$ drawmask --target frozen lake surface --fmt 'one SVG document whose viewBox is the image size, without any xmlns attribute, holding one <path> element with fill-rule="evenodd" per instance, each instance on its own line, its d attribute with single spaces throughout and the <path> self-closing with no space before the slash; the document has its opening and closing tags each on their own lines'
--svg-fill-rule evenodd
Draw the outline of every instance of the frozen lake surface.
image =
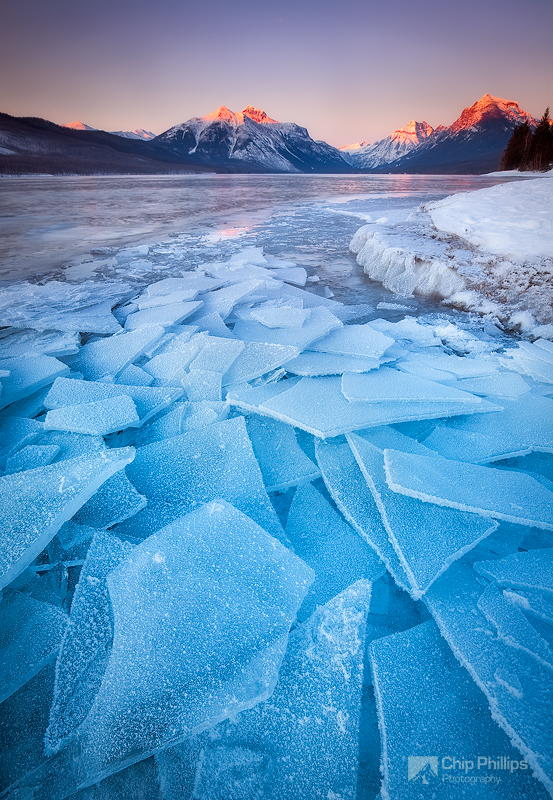
<svg viewBox="0 0 553 800">
<path fill-rule="evenodd" d="M 32 279 L 58 272 L 63 263 L 97 249 L 103 254 L 132 243 L 154 243 L 168 238 L 181 245 L 179 257 L 192 266 L 202 258 L 197 248 L 240 239 L 265 246 L 271 252 L 289 252 L 290 257 L 301 259 L 304 266 L 323 266 L 331 279 L 331 261 L 340 271 L 340 259 L 352 262 L 347 247 L 352 236 L 365 219 L 364 215 L 412 206 L 456 192 L 480 188 L 498 183 L 502 179 L 479 176 L 342 176 L 270 175 L 233 176 L 195 175 L 187 176 L 4 177 L 0 179 L 0 280 Z"/>
</svg>

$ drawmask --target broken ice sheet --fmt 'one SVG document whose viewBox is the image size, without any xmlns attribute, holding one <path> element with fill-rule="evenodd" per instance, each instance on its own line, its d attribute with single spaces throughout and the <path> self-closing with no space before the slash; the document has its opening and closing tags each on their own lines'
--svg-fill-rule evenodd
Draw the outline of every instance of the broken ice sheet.
<svg viewBox="0 0 553 800">
<path fill-rule="evenodd" d="M 45 418 L 44 425 L 45 430 L 57 430 L 94 435 L 105 435 L 122 430 L 130 426 L 136 426 L 139 422 L 139 418 L 135 404 L 129 396 L 121 395 L 92 402 L 64 406 L 48 411 Z"/>
<path fill-rule="evenodd" d="M 382 451 L 361 436 L 351 434 L 346 437 L 379 510 L 390 541 L 409 579 L 410 592 L 415 599 L 420 598 L 436 578 L 441 574 L 457 559 L 497 528 L 497 523 L 473 514 L 429 503 L 391 491 L 387 484 Z"/>
<path fill-rule="evenodd" d="M 403 401 L 417 403 L 466 403 L 472 411 L 477 410 L 481 400 L 468 392 L 460 391 L 457 387 L 449 386 L 404 373 L 390 367 L 382 367 L 378 370 L 365 374 L 351 374 L 347 373 L 342 376 L 342 392 L 347 400 L 354 402 L 370 402 Z"/>
<path fill-rule="evenodd" d="M 18 576 L 42 551 L 64 523 L 70 519 L 111 475 L 122 469 L 133 459 L 134 451 L 131 447 L 95 453 L 56 463 L 29 471 L 0 477 L 0 587 L 6 586 Z"/>
<path fill-rule="evenodd" d="M 33 330 L 22 330 L 13 328 L 7 335 L 0 339 L 0 359 L 44 355 L 58 357 L 76 353 L 79 348 L 79 339 L 78 334 L 74 332 L 48 331 L 40 332 Z"/>
<path fill-rule="evenodd" d="M 405 401 L 384 402 L 380 403 L 350 402 L 342 395 L 340 377 L 304 377 L 276 396 L 259 402 L 257 407 L 252 403 L 253 393 L 246 391 L 249 396 L 249 403 L 244 405 L 242 400 L 243 390 L 229 392 L 228 399 L 234 405 L 276 418 L 307 431 L 320 438 L 328 438 L 360 429 L 411 420 L 438 418 L 459 414 L 467 414 L 470 407 L 467 403 L 447 402 L 410 403 Z M 476 406 L 479 412 L 497 408 L 483 400 Z"/>
<path fill-rule="evenodd" d="M 103 484 L 100 488 L 77 513 L 74 518 L 77 523 L 100 529 L 109 528 L 131 517 L 140 511 L 146 504 L 146 498 L 138 493 L 127 477 L 124 470 L 116 473 Z"/>
<path fill-rule="evenodd" d="M 131 331 L 150 326 L 162 326 L 166 327 L 178 324 L 189 317 L 203 305 L 202 301 L 192 301 L 190 302 L 181 302 L 148 308 L 132 313 L 128 316 L 125 322 L 125 330 Z"/>
<path fill-rule="evenodd" d="M 46 409 L 56 409 L 77 404 L 103 401 L 110 398 L 130 397 L 135 404 L 141 425 L 178 399 L 184 394 L 184 388 L 168 387 L 132 386 L 65 378 L 58 378 L 52 386 L 45 400 Z"/>
<path fill-rule="evenodd" d="M 50 384 L 58 377 L 69 372 L 69 367 L 57 359 L 49 356 L 35 356 L 26 358 L 11 358 L 0 360 L 0 370 L 9 370 L 9 376 L 2 379 L 2 391 L 0 395 L 0 409 L 11 403 L 29 396 L 39 389 Z"/>
<path fill-rule="evenodd" d="M 496 358 L 477 357 L 473 358 L 447 354 L 442 352 L 436 353 L 423 353 L 410 353 L 403 359 L 398 362 L 398 368 L 425 377 L 425 372 L 430 369 L 450 374 L 447 380 L 457 378 L 472 378 L 489 376 L 498 371 L 499 365 Z"/>
<path fill-rule="evenodd" d="M 268 491 L 278 491 L 313 480 L 320 476 L 320 472 L 316 464 L 311 461 L 298 444 L 294 429 L 290 426 L 272 419 L 255 416 L 251 416 L 246 421 L 247 430 L 250 437 L 255 455 L 260 467 L 265 485 Z"/>
<path fill-rule="evenodd" d="M 410 629 L 372 642 L 369 648 L 374 677 L 382 745 L 383 797 L 418 800 L 428 794 L 446 800 L 478 797 L 517 800 L 521 797 L 546 800 L 547 792 L 527 769 L 502 770 L 498 780 L 483 780 L 499 776 L 493 763 L 476 765 L 479 757 L 495 759 L 502 757 L 518 763 L 522 759 L 505 734 L 492 719 L 483 696 L 464 669 L 457 663 L 433 622 L 429 621 Z M 474 761 L 474 769 L 468 772 L 450 767 L 453 759 Z M 453 780 L 457 774 L 464 777 L 479 776 L 481 783 Z M 446 775 L 453 779 L 445 782 Z"/>
<path fill-rule="evenodd" d="M 7 459 L 6 464 L 6 474 L 13 473 L 48 465 L 54 460 L 60 451 L 60 447 L 56 445 L 27 445 Z"/>
<path fill-rule="evenodd" d="M 372 494 L 347 442 L 339 440 L 324 442 L 316 441 L 316 457 L 326 486 L 332 498 L 344 516 L 361 537 L 367 542 L 380 558 L 398 585 L 404 589 L 409 590 L 409 580 L 390 541 Z"/>
<path fill-rule="evenodd" d="M 299 351 L 296 347 L 289 345 L 283 345 L 260 342 L 245 342 L 245 348 L 225 374 L 223 381 L 224 385 L 239 384 L 261 376 L 285 364 L 298 355 Z"/>
<path fill-rule="evenodd" d="M 379 368 L 381 361 L 377 359 L 311 351 L 306 350 L 297 357 L 286 363 L 286 370 L 296 375 L 305 376 L 315 376 L 336 375 L 346 373 L 362 373 Z"/>
<path fill-rule="evenodd" d="M 256 341 L 297 347 L 301 351 L 334 330 L 342 327 L 342 322 L 328 310 L 324 308 L 314 308 L 310 316 L 301 326 L 294 328 L 269 328 L 262 324 L 254 321 L 239 320 L 234 327 L 234 333 L 241 339 L 248 341 Z"/>
<path fill-rule="evenodd" d="M 140 447 L 133 463 L 126 472 L 138 492 L 147 498 L 149 504 L 140 512 L 117 529 L 132 537 L 143 537 L 206 502 L 221 497 L 249 516 L 272 535 L 282 537 L 282 529 L 264 487 L 261 472 L 253 451 L 243 417 L 236 417 L 157 442 Z"/>
<path fill-rule="evenodd" d="M 446 459 L 439 456 L 423 456 L 392 450 L 385 450 L 384 455 L 387 484 L 393 491 L 429 502 L 533 527 L 553 530 L 553 493 L 527 474 L 520 472 L 502 470 Z"/>
<path fill-rule="evenodd" d="M 148 373 L 144 369 L 133 364 L 130 364 L 120 372 L 117 378 L 117 383 L 128 385 L 147 386 L 151 385 L 155 378 Z"/>
<path fill-rule="evenodd" d="M 87 554 L 74 595 L 68 623 L 57 660 L 54 693 L 48 726 L 45 737 L 45 748 L 48 755 L 55 753 L 71 738 L 75 736 L 80 725 L 86 717 L 101 683 L 109 655 L 113 634 L 112 615 L 106 580 L 107 574 L 118 565 L 132 550 L 132 545 L 106 532 L 98 532 L 94 537 Z"/>
<path fill-rule="evenodd" d="M 312 345 L 311 350 L 359 357 L 380 358 L 389 347 L 394 344 L 395 340 L 367 325 L 357 325 L 353 324 L 344 326 L 332 332 Z"/>
<path fill-rule="evenodd" d="M 497 631 L 478 607 L 478 602 L 485 588 L 469 561 L 462 559 L 451 566 L 449 570 L 434 583 L 425 596 L 425 601 L 443 635 L 457 658 L 466 669 L 487 698 L 493 716 L 524 756 L 537 777 L 543 782 L 550 794 L 553 789 L 553 691 L 550 670 L 539 664 L 537 660 L 522 651 L 511 646 L 497 636 Z"/>
<path fill-rule="evenodd" d="M 205 369 L 191 369 L 187 371 L 182 379 L 182 385 L 185 389 L 188 400 L 195 402 L 202 401 L 222 401 L 222 374 Z"/>
<path fill-rule="evenodd" d="M 322 605 L 360 578 L 372 581 L 384 573 L 384 565 L 368 545 L 340 515 L 314 486 L 308 484 L 297 488 L 289 510 L 286 532 L 295 553 L 314 569 L 316 577 L 298 615 L 299 620 L 304 620 L 314 612 L 318 605 Z"/>
<path fill-rule="evenodd" d="M 43 431 L 44 427 L 42 423 L 36 420 L 22 417 L 4 417 L 0 419 L 0 467 L 4 465 L 6 461 L 12 453 L 16 453 L 21 448 L 35 442 Z"/>
<path fill-rule="evenodd" d="M 303 307 L 270 301 L 267 302 L 250 309 L 247 315 L 243 315 L 242 318 L 254 320 L 270 328 L 291 328 L 300 327 L 304 323 L 311 313 L 310 309 L 304 309 Z"/>
<path fill-rule="evenodd" d="M 245 346 L 244 342 L 236 339 L 231 339 L 211 336 L 206 341 L 190 364 L 190 370 L 208 370 L 223 374 L 227 372 L 242 352 Z"/>
<path fill-rule="evenodd" d="M 134 361 L 141 356 L 146 349 L 160 339 L 164 331 L 162 327 L 151 326 L 147 328 L 104 338 L 85 344 L 73 358 L 68 362 L 73 370 L 82 374 L 85 379 L 93 381 L 102 379 L 107 376 L 114 378 Z"/>
<path fill-rule="evenodd" d="M 475 563 L 475 569 L 481 574 L 494 581 L 501 587 L 536 589 L 545 592 L 553 592 L 553 549 L 547 548 L 514 553 L 509 555 L 502 559 L 494 561 L 482 561 Z"/>
<path fill-rule="evenodd" d="M 114 617 L 114 641 L 107 668 L 90 712 L 81 729 L 82 761 L 85 777 L 82 785 L 88 785 L 216 723 L 267 698 L 273 691 L 288 639 L 288 632 L 313 576 L 311 569 L 237 509 L 219 500 L 194 511 L 141 542 L 107 578 Z M 217 591 L 206 592 L 206 587 L 217 585 Z M 144 641 L 152 642 L 152 647 L 144 648 Z"/>
<path fill-rule="evenodd" d="M 458 388 L 478 395 L 501 398 L 515 399 L 528 392 L 530 388 L 527 382 L 517 374 L 512 372 L 498 372 L 490 376 L 479 377 L 462 379 L 455 384 Z"/>
<path fill-rule="evenodd" d="M 447 457 L 479 463 L 484 463 L 526 454 L 535 450 L 540 451 L 553 452 L 553 399 L 528 393 L 519 400 L 499 399 L 503 410 L 491 415 L 477 415 L 449 422 L 444 426 L 440 426 L 430 435 L 425 443 Z"/>
<path fill-rule="evenodd" d="M 370 582 L 359 580 L 316 610 L 310 618 L 292 631 L 276 688 L 269 699 L 240 714 L 234 722 L 226 722 L 214 731 L 213 742 L 203 750 L 211 755 L 199 764 L 198 785 L 209 785 L 211 791 L 204 800 L 226 800 L 239 785 L 263 786 L 261 797 L 271 800 L 315 800 L 338 797 L 344 800 L 355 800 L 357 790 L 365 634 L 370 598 Z M 228 768 L 239 750 L 254 752 L 265 760 L 243 759 L 240 768 L 229 772 Z M 247 798 L 260 796 L 247 794 Z"/>
<path fill-rule="evenodd" d="M 38 601 L 25 594 L 15 592 L 6 594 L 0 605 L 0 627 L 2 634 L 0 653 L 0 703 L 10 696 L 31 679 L 55 656 L 60 645 L 67 621 L 67 616 L 62 610 L 49 603 Z"/>
<path fill-rule="evenodd" d="M 510 602 L 495 585 L 490 584 L 484 590 L 478 601 L 478 608 L 494 628 L 498 637 L 509 646 L 521 650 L 537 660 L 539 664 L 553 671 L 553 652 L 546 639 L 542 637 L 520 608 Z"/>
</svg>

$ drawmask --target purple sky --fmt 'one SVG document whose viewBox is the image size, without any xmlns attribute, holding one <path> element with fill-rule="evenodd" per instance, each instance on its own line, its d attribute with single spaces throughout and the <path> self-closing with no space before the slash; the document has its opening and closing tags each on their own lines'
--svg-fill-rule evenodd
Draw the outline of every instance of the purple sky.
<svg viewBox="0 0 553 800">
<path fill-rule="evenodd" d="M 13 114 L 42 116 L 60 123 L 78 119 L 107 130 L 143 127 L 159 132 L 194 115 L 202 115 L 223 104 L 237 111 L 249 104 L 264 108 L 273 118 L 305 124 L 313 136 L 339 145 L 360 139 L 377 139 L 414 117 L 435 124 L 451 122 L 462 108 L 487 92 L 516 100 L 532 114 L 540 115 L 547 104 L 553 102 L 553 58 L 550 39 L 553 28 L 553 0 L 342 0 L 287 0 L 270 4 L 265 0 L 212 0 L 190 3 L 185 0 L 2 0 L 0 35 L 0 110 Z"/>
</svg>

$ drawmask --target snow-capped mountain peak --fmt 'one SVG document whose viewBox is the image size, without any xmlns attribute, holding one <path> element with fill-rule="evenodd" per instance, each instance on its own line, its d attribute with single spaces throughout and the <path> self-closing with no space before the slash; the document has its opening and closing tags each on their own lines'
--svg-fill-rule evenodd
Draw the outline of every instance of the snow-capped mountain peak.
<svg viewBox="0 0 553 800">
<path fill-rule="evenodd" d="M 97 129 L 81 121 L 78 120 L 66 123 L 61 126 L 75 130 L 82 131 L 93 131 L 97 130 Z"/>
<path fill-rule="evenodd" d="M 431 135 L 434 129 L 428 122 L 411 120 L 404 126 L 392 132 L 388 137 L 372 143 L 363 141 L 340 148 L 346 158 L 353 166 L 361 168 L 372 168 L 392 162 L 401 157 Z"/>
<path fill-rule="evenodd" d="M 149 141 L 155 138 L 156 134 L 148 130 L 141 128 L 137 128 L 132 130 L 126 131 L 111 131 L 112 134 L 125 138 L 141 140 L 145 141 Z"/>
<path fill-rule="evenodd" d="M 157 137 L 156 142 L 201 163 L 215 164 L 252 171 L 297 172 L 347 172 L 347 163 L 335 148 L 325 143 L 313 140 L 306 129 L 294 123 L 281 123 L 270 117 L 261 109 L 249 105 L 239 112 L 235 112 L 224 105 L 202 117 L 195 117 L 170 129 Z"/>
<path fill-rule="evenodd" d="M 263 124 L 278 124 L 277 121 L 269 117 L 264 110 L 259 109 L 249 104 L 247 107 L 243 109 L 242 114 L 253 120 L 258 123 Z"/>
<path fill-rule="evenodd" d="M 413 142 L 417 144 L 421 141 L 426 138 L 432 133 L 434 129 L 430 124 L 425 121 L 410 120 L 402 129 L 397 129 L 391 134 L 391 138 L 399 142 Z"/>
<path fill-rule="evenodd" d="M 520 107 L 517 102 L 494 96 L 487 93 L 470 106 L 465 108 L 457 119 L 448 129 L 452 132 L 456 132 L 471 128 L 486 122 L 501 119 L 510 124 L 519 124 L 527 121 L 535 125 L 535 119 Z"/>
</svg>

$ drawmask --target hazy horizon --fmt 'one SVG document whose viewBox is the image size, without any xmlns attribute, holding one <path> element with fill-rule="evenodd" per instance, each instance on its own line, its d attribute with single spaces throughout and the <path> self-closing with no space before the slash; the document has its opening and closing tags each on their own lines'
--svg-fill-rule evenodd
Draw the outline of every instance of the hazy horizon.
<svg viewBox="0 0 553 800">
<path fill-rule="evenodd" d="M 57 0 L 44 4 L 37 0 L 6 0 L 0 37 L 0 70 L 11 79 L 0 96 L 0 110 L 19 116 L 41 116 L 61 124 L 78 120 L 104 130 L 150 129 L 156 134 L 193 116 L 201 116 L 222 105 L 238 111 L 251 103 L 280 121 L 293 121 L 306 126 L 313 137 L 340 146 L 362 139 L 377 140 L 414 118 L 435 125 L 452 123 L 462 109 L 486 93 L 518 101 L 523 108 L 538 117 L 552 100 L 553 70 L 548 34 L 553 25 L 553 3 L 543 0 L 468 0 L 461 6 L 444 6 L 441 0 L 397 1 L 393 8 L 361 0 L 350 0 L 339 6 L 329 0 L 307 0 L 299 7 L 288 0 L 270 9 L 250 0 L 232 6 L 216 0 L 208 8 L 184 5 L 177 0 L 162 0 L 154 7 L 145 0 L 122 0 L 113 8 L 107 0 L 97 0 L 93 5 Z"/>
</svg>

